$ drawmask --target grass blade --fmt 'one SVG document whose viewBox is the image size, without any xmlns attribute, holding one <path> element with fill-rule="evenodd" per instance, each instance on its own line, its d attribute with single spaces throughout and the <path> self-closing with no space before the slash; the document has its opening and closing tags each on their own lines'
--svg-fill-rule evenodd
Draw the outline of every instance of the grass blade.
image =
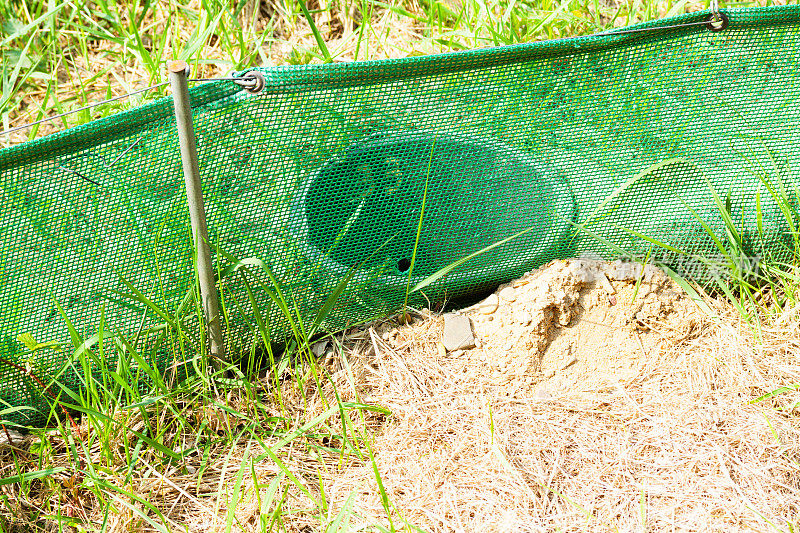
<svg viewBox="0 0 800 533">
<path fill-rule="evenodd" d="M 63 7 L 70 2 L 66 1 L 52 8 L 45 13 L 26 25 L 20 28 L 0 42 L 0 48 L 5 46 L 17 38 L 25 34 L 30 30 L 41 25 L 43 21 L 44 21 L 58 13 Z"/>
<path fill-rule="evenodd" d="M 681 163 L 692 163 L 691 160 L 684 158 L 669 158 L 650 166 L 628 179 L 615 189 L 598 204 L 587 216 L 582 225 L 589 225 L 598 213 L 613 200 L 622 194 L 641 179 L 660 169 L 672 164 Z"/>
<path fill-rule="evenodd" d="M 482 249 L 472 253 L 442 268 L 419 282 L 411 289 L 410 294 L 418 291 L 428 286 L 449 273 L 459 266 L 480 255 L 504 244 L 532 230 L 538 226 L 532 226 L 515 234 L 494 243 Z"/>
<path fill-rule="evenodd" d="M 305 0 L 300 0 L 299 5 L 310 27 L 316 42 L 324 58 L 324 63 L 332 63 L 332 58 L 326 44 L 305 4 Z"/>
<path fill-rule="evenodd" d="M 0 486 L 24 482 L 45 477 L 48 477 L 62 472 L 67 469 L 64 467 L 55 467 L 29 472 L 23 472 L 14 476 L 12 476 L 0 479 Z"/>
<path fill-rule="evenodd" d="M 409 267 L 406 285 L 405 296 L 403 307 L 403 312 L 404 314 L 408 304 L 409 288 L 412 274 L 414 269 L 422 228 L 425 212 L 427 196 L 429 184 L 430 171 L 432 162 L 433 155 L 438 137 L 434 136 L 428 163 L 428 167 L 426 173 L 422 202 L 417 228 L 414 248 L 413 248 L 411 261 Z"/>
</svg>

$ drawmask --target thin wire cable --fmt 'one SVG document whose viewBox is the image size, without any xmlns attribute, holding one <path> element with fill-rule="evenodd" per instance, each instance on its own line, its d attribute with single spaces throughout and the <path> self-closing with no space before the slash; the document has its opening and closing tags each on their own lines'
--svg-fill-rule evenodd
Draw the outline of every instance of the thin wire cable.
<svg viewBox="0 0 800 533">
<path fill-rule="evenodd" d="M 683 23 L 685 24 L 662 26 L 650 27 L 626 30 L 611 30 L 591 35 L 594 36 L 613 36 L 617 35 L 639 33 L 643 32 L 667 29 L 674 29 L 692 26 L 707 26 L 710 21 L 698 21 L 700 22 Z M 719 15 L 715 14 L 715 19 Z"/>
<path fill-rule="evenodd" d="M 0 135 L 5 135 L 41 124 L 48 121 L 55 120 L 76 113 L 129 97 L 138 94 L 170 84 L 167 81 L 111 98 L 62 113 L 44 118 L 37 121 L 17 126 L 1 132 Z M 241 83 L 240 84 L 246 86 L 255 84 L 255 80 L 251 83 L 246 79 L 234 77 L 221 77 L 219 78 L 199 78 L 186 80 L 190 82 L 236 81 Z"/>
<path fill-rule="evenodd" d="M 190 79 L 186 80 L 189 82 L 203 82 L 226 81 L 231 81 L 240 82 L 245 85 L 253 85 L 256 81 L 243 77 L 234 77 L 229 77 L 202 78 Z"/>
<path fill-rule="evenodd" d="M 87 105 L 77 109 L 72 110 L 52 116 L 46 117 L 37 121 L 19 126 L 0 132 L 0 135 L 4 134 L 8 134 L 40 124 L 48 121 L 55 120 L 59 118 L 83 111 L 88 110 L 101 105 L 122 99 L 163 86 L 168 84 L 170 82 L 164 82 L 142 89 L 121 95 L 99 102 Z"/>
</svg>

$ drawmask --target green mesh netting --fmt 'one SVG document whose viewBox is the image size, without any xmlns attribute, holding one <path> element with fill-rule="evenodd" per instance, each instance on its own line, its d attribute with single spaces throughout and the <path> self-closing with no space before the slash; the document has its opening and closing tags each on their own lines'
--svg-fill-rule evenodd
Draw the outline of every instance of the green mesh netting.
<svg viewBox="0 0 800 533">
<path fill-rule="evenodd" d="M 653 253 L 653 239 L 678 249 L 713 255 L 714 244 L 698 217 L 722 238 L 725 229 L 710 187 L 715 188 L 741 230 L 743 245 L 751 255 L 778 254 L 786 249 L 788 225 L 768 189 L 795 191 L 798 156 L 800 7 L 729 10 L 730 26 L 720 33 L 698 26 L 630 34 L 595 36 L 400 60 L 264 69 L 266 88 L 256 96 L 227 80 L 195 87 L 191 92 L 199 155 L 215 262 L 222 270 L 235 259 L 260 259 L 302 315 L 313 317 L 337 283 L 355 266 L 356 274 L 323 326 L 337 328 L 396 310 L 403 303 L 421 214 L 422 222 L 411 286 L 449 263 L 527 229 L 533 229 L 467 262 L 410 299 L 414 305 L 489 288 L 557 257 Z M 133 286 L 166 310 L 184 310 L 193 285 L 191 239 L 171 98 L 0 152 L 0 397 L 7 407 L 31 406 L 47 412 L 40 384 L 9 362 L 78 388 L 81 373 L 68 369 L 79 343 L 97 333 L 102 311 L 105 331 L 161 345 L 162 365 L 192 353 L 192 345 L 175 346 L 167 329 L 137 335 L 165 320 L 129 297 Z M 230 345 L 253 341 L 236 337 L 252 314 L 248 286 L 257 302 L 267 302 L 263 288 L 272 286 L 266 274 L 245 286 L 242 270 L 223 279 L 222 291 L 231 314 L 227 328 Z M 94 374 L 137 362 L 118 360 L 130 351 L 117 349 L 113 358 L 95 360 Z M 287 333 L 276 307 L 264 307 L 275 341 Z M 640 25 L 652 27 L 702 21 L 706 12 Z M 28 423 L 43 422 L 36 410 L 7 412 L 6 419 Z M 17 338 L 26 333 L 37 343 L 58 342 L 62 349 L 42 348 L 32 353 Z M 76 329 L 71 335 L 56 301 Z M 265 271 L 251 260 L 251 276 Z"/>
</svg>

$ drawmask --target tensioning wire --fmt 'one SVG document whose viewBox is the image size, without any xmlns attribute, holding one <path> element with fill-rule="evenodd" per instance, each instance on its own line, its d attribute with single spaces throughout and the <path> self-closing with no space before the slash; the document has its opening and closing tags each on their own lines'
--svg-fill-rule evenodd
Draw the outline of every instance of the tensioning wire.
<svg viewBox="0 0 800 533">
<path fill-rule="evenodd" d="M 704 26 L 708 27 L 711 23 L 725 24 L 725 19 L 721 18 L 719 19 L 715 19 L 711 21 L 705 21 L 693 22 L 676 25 L 661 26 L 624 30 L 610 30 L 592 35 L 593 36 L 612 36 L 645 32 L 658 30 L 684 28 L 690 26 Z"/>
<path fill-rule="evenodd" d="M 54 120 L 76 113 L 90 109 L 139 94 L 162 86 L 169 85 L 168 80 L 151 86 L 114 97 L 55 115 L 46 117 L 36 121 L 11 128 L 0 132 L 0 135 L 8 134 L 38 125 L 49 121 Z M 186 81 L 193 82 L 234 81 L 238 84 L 247 87 L 254 85 L 256 81 L 240 77 L 220 77 L 218 78 L 200 78 L 190 79 Z"/>
</svg>

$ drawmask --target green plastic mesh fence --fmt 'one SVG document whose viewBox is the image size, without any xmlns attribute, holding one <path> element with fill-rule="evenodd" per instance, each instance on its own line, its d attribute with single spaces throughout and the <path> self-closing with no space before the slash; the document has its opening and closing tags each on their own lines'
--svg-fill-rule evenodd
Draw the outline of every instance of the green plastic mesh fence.
<svg viewBox="0 0 800 533">
<path fill-rule="evenodd" d="M 800 144 L 796 130 L 800 114 L 800 7 L 728 10 L 730 25 L 718 33 L 700 25 L 633 33 L 610 34 L 398 60 L 261 69 L 267 85 L 255 95 L 226 80 L 192 88 L 194 120 L 213 252 L 227 309 L 228 344 L 244 349 L 253 339 L 243 335 L 258 303 L 276 341 L 288 335 L 286 322 L 266 295 L 276 284 L 303 318 L 314 317 L 336 285 L 352 270 L 353 278 L 322 326 L 332 330 L 400 309 L 408 289 L 445 266 L 516 234 L 520 235 L 473 258 L 410 297 L 414 305 L 484 290 L 559 257 L 665 254 L 673 249 L 710 256 L 717 252 L 709 231 L 725 241 L 721 204 L 741 233 L 741 244 L 750 256 L 779 255 L 789 250 L 790 229 L 781 209 L 794 209 L 794 203 L 776 201 L 776 196 L 794 197 Z M 103 331 L 156 349 L 163 365 L 196 354 L 196 344 L 173 342 L 170 319 L 195 313 L 191 237 L 172 102 L 170 98 L 0 152 L 0 397 L 7 421 L 41 424 L 51 399 L 41 391 L 43 382 L 79 388 L 83 373 L 74 369 L 77 354 L 91 348 L 94 375 L 136 364 L 133 348 L 101 350 L 97 337 L 102 317 Z M 636 26 L 650 28 L 704 21 L 707 11 Z M 138 291 L 166 311 L 166 317 L 132 297 Z"/>
</svg>

